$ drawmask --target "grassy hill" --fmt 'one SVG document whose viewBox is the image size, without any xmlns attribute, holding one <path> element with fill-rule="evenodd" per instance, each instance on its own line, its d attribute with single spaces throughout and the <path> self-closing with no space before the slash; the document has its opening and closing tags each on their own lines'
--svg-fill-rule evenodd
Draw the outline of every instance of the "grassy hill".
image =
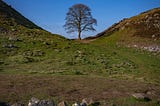
<svg viewBox="0 0 160 106">
<path fill-rule="evenodd" d="M 108 36 L 114 36 L 115 34 L 116 38 L 115 39 L 118 44 L 122 44 L 128 46 L 130 46 L 137 45 L 141 47 L 153 45 L 157 45 L 160 46 L 160 8 L 156 8 L 142 13 L 136 16 L 132 16 L 134 17 L 124 19 L 117 23 L 116 23 L 104 31 L 100 33 L 93 37 L 85 38 L 88 39 L 95 39 L 101 37 L 105 38 Z"/>
<path fill-rule="evenodd" d="M 0 12 L 1 24 L 0 22 L 1 28 L 3 28 L 5 24 L 6 27 L 12 25 L 10 26 L 20 25 L 24 26 L 28 28 L 34 28 L 41 29 L 41 28 L 34 24 L 34 23 L 27 19 L 22 15 L 15 10 L 10 6 L 9 6 L 1 0 L 0 3 L 1 7 L 0 8 Z"/>
<path fill-rule="evenodd" d="M 17 64 L 22 63 L 26 63 L 30 62 L 39 61 L 46 56 L 47 56 L 51 47 L 53 50 L 53 48 L 65 46 L 66 43 L 67 45 L 67 39 L 64 38 L 58 35 L 55 35 L 48 32 L 44 30 L 37 26 L 33 23 L 27 19 L 15 10 L 6 4 L 2 1 L 0 1 L 0 45 L 1 43 L 0 50 L 0 58 L 1 64 L 12 64 L 16 63 Z M 10 63 L 4 63 L 8 61 Z M 8 66 L 4 66 L 5 68 Z"/>
<path fill-rule="evenodd" d="M 3 101 L 13 103 L 17 101 L 21 101 L 27 103 L 31 97 L 36 97 L 42 99 L 49 98 L 58 101 L 64 100 L 73 101 L 79 101 L 83 98 L 90 97 L 101 102 L 101 103 L 110 105 L 114 104 L 119 105 L 128 105 L 126 104 L 135 105 L 157 105 L 158 103 L 160 84 L 160 65 L 159 63 L 160 59 L 159 54 L 155 54 L 144 50 L 140 50 L 136 48 L 127 48 L 122 45 L 117 45 L 117 41 L 119 41 L 121 35 L 127 30 L 129 34 L 129 29 L 125 30 L 119 30 L 115 32 L 110 36 L 107 34 L 96 39 L 92 42 L 86 43 L 66 39 L 58 35 L 52 34 L 42 29 L 26 19 L 12 8 L 5 4 L 4 2 L 0 1 L 0 78 L 0 102 Z M 151 92 L 150 97 L 153 100 L 149 102 L 144 102 L 138 101 L 131 97 L 131 93 L 140 92 L 144 93 Z M 150 37 L 146 37 L 146 39 L 150 39 Z"/>
</svg>

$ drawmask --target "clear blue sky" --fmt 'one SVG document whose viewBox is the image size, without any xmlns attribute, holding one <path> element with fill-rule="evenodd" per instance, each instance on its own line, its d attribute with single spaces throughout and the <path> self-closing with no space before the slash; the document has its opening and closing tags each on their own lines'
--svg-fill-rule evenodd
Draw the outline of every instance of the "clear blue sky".
<svg viewBox="0 0 160 106">
<path fill-rule="evenodd" d="M 85 37 L 91 35 L 95 35 L 100 32 L 104 30 L 113 24 L 119 21 L 124 18 L 128 18 L 150 9 L 157 8 L 155 7 L 160 7 L 160 0 L 3 0 L 10 5 L 18 11 L 27 18 L 29 19 L 41 27 L 53 33 L 56 33 L 64 36 L 69 38 L 73 38 L 76 33 L 72 34 L 67 34 L 64 29 L 63 26 L 65 22 L 64 18 L 65 19 L 68 8 L 75 4 L 80 3 L 84 4 L 90 7 L 91 8 L 93 17 L 97 19 L 98 23 L 97 27 L 95 27 L 97 31 L 92 33 L 83 33 L 82 37 Z"/>
</svg>

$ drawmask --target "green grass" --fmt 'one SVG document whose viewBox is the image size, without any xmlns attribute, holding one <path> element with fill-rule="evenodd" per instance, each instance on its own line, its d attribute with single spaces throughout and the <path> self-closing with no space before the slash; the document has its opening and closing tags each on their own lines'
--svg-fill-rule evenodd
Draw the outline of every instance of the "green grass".
<svg viewBox="0 0 160 106">
<path fill-rule="evenodd" d="M 102 103 L 106 103 L 112 106 L 112 104 L 121 105 L 132 105 L 132 104 L 137 106 L 143 104 L 147 106 L 150 105 L 157 105 L 156 99 L 150 102 L 144 102 L 138 101 L 128 98 L 128 95 L 124 96 L 123 92 L 129 92 L 130 95 L 134 92 L 141 91 L 146 92 L 144 91 L 150 87 L 140 86 L 147 83 L 155 89 L 155 84 L 158 93 L 159 86 L 160 64 L 159 65 L 160 57 L 152 54 L 148 52 L 116 45 L 116 41 L 118 36 L 116 34 L 112 37 L 104 38 L 97 39 L 96 41 L 86 44 L 81 43 L 75 41 L 67 40 L 56 35 L 51 35 L 45 32 L 38 32 L 41 34 L 34 34 L 30 36 L 24 34 L 29 32 L 27 31 L 23 34 L 26 36 L 20 35 L 16 37 L 21 40 L 17 41 L 11 41 L 6 37 L 2 37 L 1 41 L 9 44 L 12 43 L 18 48 L 5 48 L 1 46 L 0 51 L 1 49 L 0 56 L 2 57 L 0 60 L 0 74 L 5 78 L 11 75 L 17 77 L 12 85 L 17 86 L 17 92 L 21 93 L 17 95 L 16 93 L 11 91 L 10 95 L 1 95 L 2 100 L 12 103 L 18 99 L 22 99 L 25 103 L 33 96 L 37 97 L 41 99 L 49 98 L 53 99 L 57 102 L 61 100 L 66 100 L 70 102 L 75 101 L 76 96 L 73 94 L 80 92 L 81 97 L 78 97 L 78 101 L 87 96 L 83 93 L 85 92 L 89 93 L 91 89 L 95 92 L 92 96 Z M 115 95 L 113 90 L 121 92 L 123 96 L 114 99 L 113 100 L 114 96 L 109 97 L 105 102 L 102 97 L 98 97 L 98 93 L 106 92 L 106 90 L 112 88 L 114 93 L 110 95 Z M 46 83 L 46 85 L 39 84 L 39 80 L 35 81 L 34 76 L 37 80 L 39 78 L 43 82 L 49 78 L 54 83 L 56 87 L 51 86 L 53 83 Z M 23 87 L 19 84 L 25 84 L 26 89 L 26 93 L 20 90 L 19 91 L 19 87 Z M 34 89 L 29 87 L 25 82 L 26 80 L 30 81 L 31 86 L 35 87 Z M 83 84 L 86 80 L 88 80 L 84 87 L 79 85 Z M 1 89 L 9 86 L 7 85 L 2 85 Z M 113 79 L 118 82 L 114 83 L 109 79 Z M 75 89 L 72 85 L 78 84 Z M 20 79 L 24 81 L 21 82 L 17 81 Z M 11 79 L 6 79 L 6 81 L 11 81 Z M 42 85 L 44 86 L 40 88 L 36 88 Z M 136 89 L 130 89 L 131 86 Z M 32 92 L 29 92 L 29 89 L 32 89 Z M 105 85 L 103 88 L 100 84 Z M 68 93 L 73 96 L 69 97 Z M 53 80 L 61 80 L 56 82 Z M 68 88 L 65 87 L 68 83 Z M 28 33 L 35 33 L 32 31 Z M 92 82 L 94 78 L 94 85 Z M 65 94 L 64 97 L 61 93 Z M 129 82 L 125 82 L 126 79 Z M 57 93 L 54 95 L 56 90 Z M 119 87 L 114 87 L 117 85 Z M 55 92 L 54 90 L 50 90 L 54 88 Z M 76 82 L 72 81 L 76 80 Z M 19 77 L 24 76 L 26 77 Z"/>
<path fill-rule="evenodd" d="M 159 65 L 160 58 L 159 56 L 155 56 L 150 53 L 146 51 L 142 51 L 137 49 L 128 48 L 121 46 L 117 46 L 116 41 L 119 39 L 121 32 L 118 32 L 108 37 L 103 37 L 96 40 L 88 44 L 85 44 L 74 41 L 67 40 L 56 35 L 51 35 L 48 33 L 41 31 L 37 34 L 37 30 L 25 30 L 24 36 L 20 34 L 17 38 L 21 41 L 11 41 L 6 38 L 1 38 L 2 43 L 11 44 L 15 45 L 15 48 L 7 48 L 1 47 L 1 51 L 2 51 L 0 56 L 2 57 L 1 62 L 1 73 L 10 73 L 41 74 L 76 75 L 79 73 L 81 75 L 96 75 L 106 77 L 124 77 L 124 76 L 133 78 L 138 79 L 142 79 L 145 81 L 159 83 L 159 77 L 160 71 L 159 73 L 160 63 Z M 30 36 L 26 35 L 30 33 Z"/>
<path fill-rule="evenodd" d="M 105 102 L 104 100 L 104 105 L 111 106 L 143 106 L 141 105 L 146 106 L 159 106 L 159 102 L 155 100 L 146 102 L 147 101 L 141 101 L 134 99 L 136 98 L 128 97 L 130 98 L 126 98 L 112 99 Z"/>
<path fill-rule="evenodd" d="M 0 74 L 1 78 L 0 83 L 0 92 L 2 92 L 2 95 L 0 95 L 0 100 L 6 101 L 12 103 L 20 99 L 26 103 L 33 95 L 41 99 L 45 99 L 50 98 L 59 101 L 64 99 L 72 102 L 76 100 L 79 101 L 89 95 L 97 100 L 107 104 L 113 106 L 114 104 L 119 106 L 144 105 L 158 105 L 157 98 L 159 97 L 160 81 L 160 63 L 160 55 L 155 55 L 149 52 L 140 50 L 135 48 L 126 48 L 127 44 L 141 42 L 140 44 L 153 44 L 153 41 L 147 38 L 141 39 L 138 37 L 130 37 L 129 34 L 134 33 L 134 29 L 127 29 L 118 31 L 109 36 L 108 35 L 98 38 L 92 42 L 88 43 L 83 43 L 73 40 L 69 40 L 54 34 L 50 34 L 50 33 L 40 29 L 30 29 L 22 25 L 28 21 L 24 19 L 24 23 L 18 24 L 15 20 L 11 18 L 5 19 L 2 17 L 0 17 L 1 21 L 0 22 L 0 28 L 5 29 L 6 33 L 0 33 Z M 131 97 L 130 97 L 132 93 L 137 92 L 145 92 L 149 89 L 150 91 L 151 87 L 156 92 L 155 96 L 151 102 L 144 102 L 135 100 Z M 38 27 L 31 23 L 30 23 L 30 27 Z M 158 39 L 155 43 L 159 44 Z M 12 47 L 8 47 L 11 45 Z"/>
<path fill-rule="evenodd" d="M 132 48 L 128 48 L 123 45 L 119 44 L 117 46 L 117 43 L 119 39 L 121 32 L 116 32 L 118 33 L 114 33 L 112 36 L 106 37 L 102 37 L 98 39 L 91 43 L 94 45 L 100 46 L 107 50 L 115 52 L 117 54 L 120 61 L 120 62 L 124 62 L 122 61 L 126 60 L 130 63 L 128 65 L 132 67 L 124 67 L 126 71 L 127 69 L 128 71 L 124 73 L 126 73 L 131 71 L 132 72 L 131 74 L 136 77 L 142 77 L 143 80 L 151 81 L 156 82 L 159 80 L 159 76 L 158 76 L 160 73 L 159 66 L 160 68 L 159 60 L 160 62 L 160 58 L 157 54 L 156 56 L 149 52 L 140 50 L 141 49 Z M 115 54 L 114 56 L 111 57 L 115 57 Z M 111 61 L 114 62 L 116 61 Z"/>
</svg>

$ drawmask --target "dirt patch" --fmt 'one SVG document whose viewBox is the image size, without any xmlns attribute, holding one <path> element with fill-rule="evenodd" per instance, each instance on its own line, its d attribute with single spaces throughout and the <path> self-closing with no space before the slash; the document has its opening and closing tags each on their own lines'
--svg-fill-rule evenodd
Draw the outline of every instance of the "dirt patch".
<svg viewBox="0 0 160 106">
<path fill-rule="evenodd" d="M 87 44 L 97 39 L 84 39 L 80 40 L 74 40 L 78 42 Z"/>
<path fill-rule="evenodd" d="M 130 97 L 133 93 L 137 92 L 141 92 L 145 93 L 149 92 L 151 98 L 155 99 L 160 98 L 160 86 L 152 84 L 148 84 L 140 82 L 128 80 L 109 79 L 107 78 L 98 77 L 80 76 L 61 76 L 41 75 L 0 75 L 1 79 L 0 80 L 0 90 L 1 94 L 0 96 L 0 100 L 7 102 L 11 102 L 11 103 L 19 100 L 23 100 L 25 102 L 31 98 L 31 97 L 44 98 L 42 99 L 49 98 L 53 98 L 59 101 L 63 100 L 72 101 L 79 101 L 83 99 L 84 98 L 89 98 L 91 97 L 96 100 L 105 100 L 109 99 L 116 98 Z"/>
</svg>

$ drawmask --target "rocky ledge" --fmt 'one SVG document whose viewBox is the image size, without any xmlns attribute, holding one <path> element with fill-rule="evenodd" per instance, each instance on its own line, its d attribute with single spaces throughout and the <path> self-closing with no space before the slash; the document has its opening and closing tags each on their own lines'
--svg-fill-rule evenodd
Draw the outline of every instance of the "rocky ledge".
<svg viewBox="0 0 160 106">
<path fill-rule="evenodd" d="M 72 104 L 69 104 L 65 101 L 63 101 L 57 104 L 52 100 L 41 100 L 34 97 L 33 97 L 29 100 L 28 105 L 29 106 L 71 106 L 69 105 L 74 106 L 100 106 L 100 103 L 98 102 L 94 102 L 93 99 L 89 98 L 85 98 L 81 100 L 83 101 L 80 103 L 81 102 L 76 102 L 71 105 Z M 0 102 L 0 106 L 26 106 L 26 105 L 20 102 L 17 102 L 11 105 L 6 103 Z"/>
</svg>

